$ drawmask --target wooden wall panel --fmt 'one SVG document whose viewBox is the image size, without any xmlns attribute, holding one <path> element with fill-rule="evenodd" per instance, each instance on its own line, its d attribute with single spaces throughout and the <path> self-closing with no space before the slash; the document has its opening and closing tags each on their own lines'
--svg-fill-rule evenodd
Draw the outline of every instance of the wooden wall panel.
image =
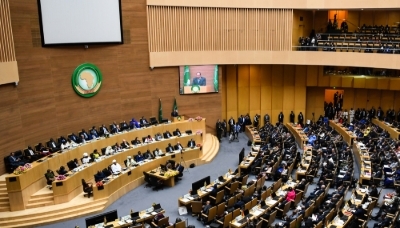
<svg viewBox="0 0 400 228">
<path fill-rule="evenodd" d="M 394 108 L 395 95 L 395 91 L 385 90 L 381 92 L 381 105 L 380 105 L 383 110 L 384 110 L 385 114 L 387 109 L 391 109 Z"/>
<path fill-rule="evenodd" d="M 353 87 L 356 88 L 365 88 L 366 79 L 362 77 L 358 77 L 360 78 L 354 78 Z"/>
<path fill-rule="evenodd" d="M 34 44 L 32 34 L 39 28 L 37 0 L 14 0 L 9 1 L 13 35 L 15 46 L 15 58 L 18 63 L 20 81 L 18 87 L 11 85 L 0 85 L 0 131 L 6 133 L 0 139 L 0 157 L 8 155 L 11 151 L 15 151 L 37 143 L 47 141 L 50 137 L 54 138 L 94 126 L 134 118 L 157 116 L 159 97 L 162 101 L 164 117 L 170 117 L 174 96 L 177 100 L 179 113 L 191 116 L 199 115 L 207 118 L 207 130 L 213 134 L 216 120 L 221 117 L 221 105 L 211 105 L 211 101 L 215 104 L 221 104 L 222 88 L 220 93 L 191 96 L 179 95 L 178 67 L 157 68 L 151 71 L 149 67 L 149 57 L 146 6 L 146 0 L 122 1 L 122 8 L 124 36 L 128 37 L 124 45 L 90 45 L 86 50 L 81 46 L 49 47 L 43 48 Z M 76 67 L 85 62 L 91 62 L 98 66 L 103 74 L 103 87 L 97 95 L 89 99 L 82 98 L 76 95 L 71 85 L 71 74 Z M 231 99 L 237 97 L 236 88 L 236 83 L 232 83 L 230 88 L 235 87 L 229 92 Z M 221 83 L 224 69 L 220 67 L 220 75 Z M 233 108 L 233 113 L 237 113 L 237 108 L 234 104 Z M 3 159 L 0 159 L 0 168 L 3 167 Z M 6 35 L 0 31 L 0 37 Z M 227 109 L 231 100 L 227 100 Z M 5 16 L 0 12 L 0 18 Z M 7 2 L 2 0 L 0 4 Z M 5 171 L 1 168 L 0 173 Z"/>
<path fill-rule="evenodd" d="M 396 79 L 390 79 L 389 89 L 392 90 L 399 90 L 400 86 L 400 80 Z"/>
<path fill-rule="evenodd" d="M 231 65 L 227 65 L 229 66 L 226 66 L 226 87 L 227 91 L 226 93 L 227 105 L 226 110 L 227 108 L 227 115 L 226 115 L 228 119 L 231 117 L 237 119 L 238 115 L 237 110 L 238 105 L 237 98 L 237 81 L 236 66 Z"/>
<path fill-rule="evenodd" d="M 341 87 L 342 85 L 342 77 L 328 77 L 330 81 L 329 84 L 330 87 Z"/>
<path fill-rule="evenodd" d="M 383 90 L 387 90 L 389 89 L 389 85 L 390 79 L 388 78 L 378 78 L 378 84 L 377 89 Z"/>
<path fill-rule="evenodd" d="M 294 69 L 296 69 L 295 74 L 295 86 L 301 87 L 305 87 L 306 86 L 307 76 L 307 66 L 303 66 L 299 65 Z"/>
<path fill-rule="evenodd" d="M 307 66 L 307 78 L 306 85 L 309 86 L 318 86 L 318 66 Z"/>
<path fill-rule="evenodd" d="M 293 10 L 289 9 L 259 9 L 227 8 L 197 7 L 159 6 L 152 6 L 148 5 L 147 10 L 149 48 L 150 52 L 199 51 L 242 50 L 269 50 L 278 51 L 291 50 L 292 44 Z"/>
<path fill-rule="evenodd" d="M 368 92 L 366 89 L 357 89 L 355 94 L 354 105 L 354 106 L 362 108 L 367 106 Z"/>
<path fill-rule="evenodd" d="M 330 77 L 324 75 L 323 68 L 322 66 L 317 66 L 318 68 L 318 86 L 321 87 L 328 87 L 330 84 Z"/>
<path fill-rule="evenodd" d="M 351 77 L 342 77 L 342 87 L 353 87 L 353 79 L 355 78 Z"/>
<path fill-rule="evenodd" d="M 343 104 L 343 109 L 344 109 L 351 110 L 349 109 L 356 107 L 354 106 L 355 96 L 355 89 L 344 89 Z"/>
<path fill-rule="evenodd" d="M 380 106 L 381 102 L 381 90 L 368 90 L 367 102 L 367 106 L 365 108 L 369 110 L 370 109 L 373 107 L 376 109 Z M 359 105 L 357 104 L 353 104 L 354 107 L 356 107 Z"/>
<path fill-rule="evenodd" d="M 369 77 L 367 78 L 366 79 L 365 84 L 365 88 L 370 89 L 376 89 L 378 85 L 378 79 L 374 77 Z"/>
<path fill-rule="evenodd" d="M 249 92 L 250 88 L 249 89 L 250 82 L 250 66 L 248 65 L 239 65 L 238 68 L 238 86 L 237 84 L 238 90 L 238 112 L 241 113 L 245 113 L 249 112 L 249 106 L 250 94 Z"/>
</svg>

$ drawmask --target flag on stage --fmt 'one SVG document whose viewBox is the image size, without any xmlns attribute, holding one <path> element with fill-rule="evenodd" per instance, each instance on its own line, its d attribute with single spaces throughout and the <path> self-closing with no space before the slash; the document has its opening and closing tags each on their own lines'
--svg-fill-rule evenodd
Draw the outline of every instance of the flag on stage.
<svg viewBox="0 0 400 228">
<path fill-rule="evenodd" d="M 214 74 L 214 80 L 213 78 L 214 85 L 214 91 L 217 92 L 218 92 L 219 84 L 218 69 L 218 65 L 215 65 Z"/>
<path fill-rule="evenodd" d="M 178 109 L 177 105 L 176 98 L 174 98 L 174 102 L 172 112 Z"/>
<path fill-rule="evenodd" d="M 161 99 L 159 99 L 159 122 L 161 123 L 163 119 L 162 108 Z"/>
</svg>

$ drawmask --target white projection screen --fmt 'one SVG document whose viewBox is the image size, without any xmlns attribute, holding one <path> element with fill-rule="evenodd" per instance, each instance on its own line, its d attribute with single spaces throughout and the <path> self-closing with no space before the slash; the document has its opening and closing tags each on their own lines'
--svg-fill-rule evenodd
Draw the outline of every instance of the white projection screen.
<svg viewBox="0 0 400 228">
<path fill-rule="evenodd" d="M 99 44 L 110 43 L 119 44 L 123 43 L 121 5 L 121 0 L 38 0 L 39 16 L 41 26 L 42 46 L 73 44 Z"/>
</svg>

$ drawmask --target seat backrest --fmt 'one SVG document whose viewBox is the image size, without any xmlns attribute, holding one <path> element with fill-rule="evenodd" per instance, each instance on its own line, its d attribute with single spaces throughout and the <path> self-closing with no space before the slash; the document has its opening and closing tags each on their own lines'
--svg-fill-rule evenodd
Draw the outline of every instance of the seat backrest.
<svg viewBox="0 0 400 228">
<path fill-rule="evenodd" d="M 163 227 L 163 225 L 167 224 L 168 226 L 169 222 L 169 217 L 167 217 L 169 216 L 165 217 L 159 220 L 157 224 L 159 228 L 160 227 Z"/>
<path fill-rule="evenodd" d="M 184 220 L 175 224 L 175 228 L 186 228 L 186 221 Z"/>
<path fill-rule="evenodd" d="M 224 214 L 225 208 L 225 202 L 221 202 L 223 203 L 218 204 L 217 209 L 217 215 L 219 216 Z"/>
<path fill-rule="evenodd" d="M 247 182 L 249 175 L 247 175 L 243 177 L 242 181 L 242 185 L 246 185 L 247 183 Z"/>
<path fill-rule="evenodd" d="M 238 208 L 234 210 L 232 214 L 233 217 L 232 220 L 236 218 L 236 217 L 240 215 L 240 209 Z"/>
<path fill-rule="evenodd" d="M 202 202 L 200 201 L 192 201 L 192 212 L 195 213 L 200 213 L 202 210 Z"/>
<path fill-rule="evenodd" d="M 209 222 L 213 220 L 214 220 L 215 216 L 216 218 L 217 207 L 215 206 L 211 208 L 210 208 L 208 212 L 208 214 L 207 221 Z"/>
<path fill-rule="evenodd" d="M 251 208 L 252 208 L 257 205 L 257 198 L 254 198 L 251 202 Z"/>
<path fill-rule="evenodd" d="M 262 226 L 263 220 L 260 219 L 257 223 L 256 226 L 256 228 L 261 228 Z"/>
<path fill-rule="evenodd" d="M 232 196 L 234 197 L 229 198 L 228 201 L 227 206 L 228 208 L 233 207 L 236 202 L 236 197 Z"/>
<path fill-rule="evenodd" d="M 273 222 L 274 222 L 276 217 L 277 211 L 276 210 L 270 214 L 268 221 L 268 227 L 270 227 Z"/>
<path fill-rule="evenodd" d="M 285 206 L 283 210 L 283 214 L 285 214 L 289 211 L 291 203 L 289 200 L 285 205 Z"/>
<path fill-rule="evenodd" d="M 246 203 L 244 208 L 246 209 L 244 210 L 250 210 L 251 208 L 251 202 L 247 202 L 249 203 Z"/>
<path fill-rule="evenodd" d="M 228 213 L 224 218 L 223 228 L 229 227 L 229 223 L 233 220 L 233 213 Z"/>
</svg>

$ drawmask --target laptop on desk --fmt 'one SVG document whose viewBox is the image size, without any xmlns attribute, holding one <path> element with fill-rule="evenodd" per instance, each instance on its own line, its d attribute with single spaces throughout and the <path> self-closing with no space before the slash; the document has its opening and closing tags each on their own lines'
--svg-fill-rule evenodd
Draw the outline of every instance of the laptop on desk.
<svg viewBox="0 0 400 228">
<path fill-rule="evenodd" d="M 154 210 L 154 212 L 158 212 L 157 213 L 163 210 L 160 205 L 161 204 L 157 204 L 153 206 Z"/>
<path fill-rule="evenodd" d="M 136 220 L 140 219 L 139 212 L 135 212 L 131 213 L 131 220 L 134 222 L 136 222 Z"/>
<path fill-rule="evenodd" d="M 342 211 L 339 211 L 338 214 L 340 219 L 344 221 L 347 221 L 348 220 L 348 216 L 344 215 Z"/>
</svg>

